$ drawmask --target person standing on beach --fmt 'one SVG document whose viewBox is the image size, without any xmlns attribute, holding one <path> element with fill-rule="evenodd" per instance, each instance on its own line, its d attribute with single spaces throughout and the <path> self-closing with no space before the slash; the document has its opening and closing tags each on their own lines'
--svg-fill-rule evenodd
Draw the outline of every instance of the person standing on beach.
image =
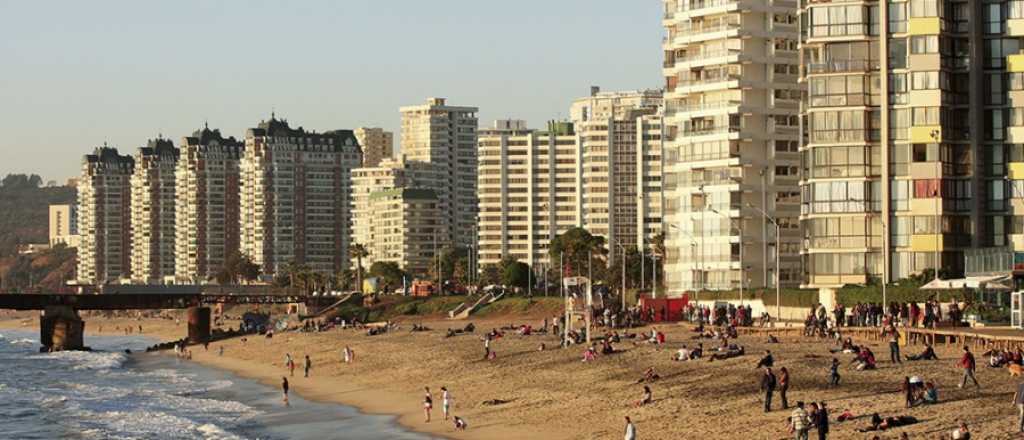
<svg viewBox="0 0 1024 440">
<path fill-rule="evenodd" d="M 804 406 L 804 402 L 797 402 L 797 406 L 790 416 L 790 427 L 794 435 L 794 440 L 808 440 L 809 422 L 809 418 Z"/>
<path fill-rule="evenodd" d="M 766 367 L 761 382 L 761 390 L 765 392 L 764 399 L 764 412 L 766 413 L 771 411 L 771 405 L 772 399 L 777 383 L 776 378 L 770 367 Z"/>
<path fill-rule="evenodd" d="M 958 366 L 964 370 L 963 376 L 961 382 L 958 387 L 962 388 L 966 385 L 968 378 L 975 384 L 976 388 L 980 390 L 980 385 L 976 379 L 975 375 L 976 363 L 975 359 L 968 346 L 964 346 L 963 349 L 964 353 L 960 361 Z"/>
<path fill-rule="evenodd" d="M 829 378 L 829 382 L 830 386 L 839 386 L 840 381 L 839 366 L 839 360 L 833 357 L 830 369 Z"/>
<path fill-rule="evenodd" d="M 281 385 L 283 393 L 283 401 L 285 405 L 289 405 L 289 400 L 288 396 L 289 392 L 289 383 L 287 377 L 282 377 L 282 383 Z"/>
<path fill-rule="evenodd" d="M 441 386 L 442 394 L 442 402 L 443 416 L 445 421 L 449 420 L 449 415 L 451 406 L 452 398 L 451 394 L 445 386 Z"/>
<path fill-rule="evenodd" d="M 818 437 L 819 440 L 826 440 L 829 432 L 829 415 L 826 403 L 824 402 L 820 402 L 818 410 L 814 415 L 813 423 L 817 431 Z"/>
<path fill-rule="evenodd" d="M 787 392 L 789 387 L 790 381 L 790 376 L 787 368 L 783 366 L 780 370 L 780 374 L 778 382 L 779 388 L 779 392 L 783 411 L 789 408 L 788 403 Z"/>
<path fill-rule="evenodd" d="M 310 359 L 309 355 L 305 355 L 304 364 L 304 377 L 308 378 L 312 365 L 311 359 Z"/>
<path fill-rule="evenodd" d="M 899 345 L 900 339 L 899 331 L 896 329 L 895 324 L 890 324 L 886 331 L 889 335 L 889 345 L 891 362 L 896 363 L 902 363 L 901 358 Z"/>
<path fill-rule="evenodd" d="M 423 404 L 425 416 L 425 422 L 428 423 L 430 422 L 430 419 L 432 407 L 432 395 L 430 391 L 429 387 L 425 387 L 425 394 Z"/>
<path fill-rule="evenodd" d="M 629 416 L 625 417 L 626 424 L 624 438 L 624 440 L 637 440 L 637 436 L 636 429 Z"/>
</svg>

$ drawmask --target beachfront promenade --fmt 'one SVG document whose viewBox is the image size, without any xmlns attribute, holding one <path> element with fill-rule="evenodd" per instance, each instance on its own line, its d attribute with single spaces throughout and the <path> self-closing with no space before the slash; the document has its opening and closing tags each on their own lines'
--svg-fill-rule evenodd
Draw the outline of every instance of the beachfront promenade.
<svg viewBox="0 0 1024 440">
<path fill-rule="evenodd" d="M 1024 331 L 1012 327 L 1000 326 L 998 327 L 941 327 L 935 328 L 897 327 L 901 334 L 901 340 L 906 341 L 904 345 L 918 345 L 926 343 L 933 345 L 960 346 L 969 346 L 976 350 L 984 347 L 1005 349 L 1024 347 Z M 887 340 L 888 336 L 882 334 L 882 327 L 842 327 L 839 332 L 845 337 L 849 336 L 857 340 L 880 341 Z M 788 326 L 774 328 L 754 327 L 742 327 L 737 329 L 740 334 L 755 335 L 765 335 L 770 334 L 792 336 L 801 336 L 804 332 L 804 327 Z"/>
</svg>

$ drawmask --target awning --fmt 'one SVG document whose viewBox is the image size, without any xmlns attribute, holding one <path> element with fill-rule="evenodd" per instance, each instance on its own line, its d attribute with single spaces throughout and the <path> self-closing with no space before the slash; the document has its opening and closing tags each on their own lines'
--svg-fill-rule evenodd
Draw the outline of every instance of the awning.
<svg viewBox="0 0 1024 440">
<path fill-rule="evenodd" d="M 1008 275 L 995 275 L 993 276 L 981 276 L 942 280 L 940 279 L 933 280 L 920 288 L 923 290 L 940 290 L 975 289 L 994 291 L 1012 291 L 1012 278 Z"/>
</svg>

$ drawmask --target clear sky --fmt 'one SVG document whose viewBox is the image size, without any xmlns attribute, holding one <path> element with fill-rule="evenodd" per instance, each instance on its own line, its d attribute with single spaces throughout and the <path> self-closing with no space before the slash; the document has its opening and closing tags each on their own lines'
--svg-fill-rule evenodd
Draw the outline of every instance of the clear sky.
<svg viewBox="0 0 1024 440">
<path fill-rule="evenodd" d="M 274 109 L 278 116 L 309 129 L 320 130 L 374 126 L 397 130 L 400 106 L 422 103 L 429 96 L 447 97 L 450 104 L 479 106 L 481 126 L 503 117 L 526 119 L 534 127 L 549 119 L 567 117 L 571 100 L 588 94 L 590 85 L 600 85 L 604 91 L 661 87 L 661 2 L 657 0 L 429 0 L 163 1 L 46 1 L 0 0 L 0 174 L 26 172 L 61 181 L 80 172 L 81 155 L 106 142 L 129 153 L 160 133 L 176 142 L 209 120 L 209 125 L 239 138 Z"/>
</svg>

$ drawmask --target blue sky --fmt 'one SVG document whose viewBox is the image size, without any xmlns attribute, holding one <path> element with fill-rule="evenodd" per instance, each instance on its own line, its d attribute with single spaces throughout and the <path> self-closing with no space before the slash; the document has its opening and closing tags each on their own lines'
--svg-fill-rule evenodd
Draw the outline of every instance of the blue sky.
<svg viewBox="0 0 1024 440">
<path fill-rule="evenodd" d="M 278 115 L 306 128 L 321 130 L 367 126 L 399 127 L 399 106 L 422 103 L 429 96 L 447 97 L 450 104 L 480 106 L 481 126 L 503 117 L 526 118 L 532 126 L 567 115 L 571 99 L 587 95 L 591 84 L 607 90 L 654 88 L 661 86 L 660 0 L 519 0 L 508 3 L 488 0 L 202 1 L 77 1 L 47 2 L 0 0 L 0 173 L 33 172 L 59 181 L 78 173 L 81 156 L 106 141 L 126 153 L 161 133 L 176 142 L 205 122 L 237 137 L 275 109 Z"/>
</svg>

